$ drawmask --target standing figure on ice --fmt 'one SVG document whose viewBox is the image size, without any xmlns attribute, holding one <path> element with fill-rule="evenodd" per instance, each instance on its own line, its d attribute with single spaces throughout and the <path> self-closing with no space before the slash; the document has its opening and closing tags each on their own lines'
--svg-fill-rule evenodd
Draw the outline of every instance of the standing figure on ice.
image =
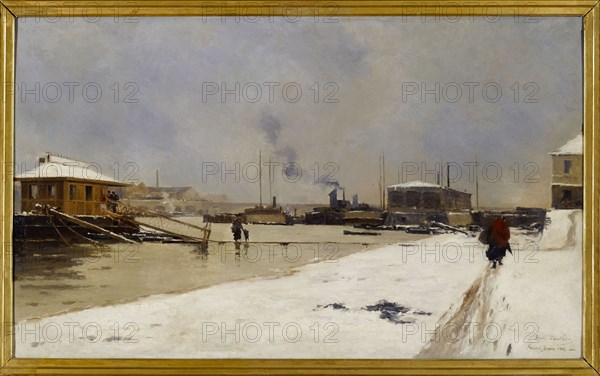
<svg viewBox="0 0 600 376">
<path fill-rule="evenodd" d="M 242 235 L 243 227 L 240 218 L 235 218 L 233 222 L 231 228 L 231 232 L 232 230 L 234 240 L 236 243 L 241 239 Z"/>
<path fill-rule="evenodd" d="M 480 239 L 484 244 L 488 244 L 488 250 L 486 251 L 486 255 L 489 260 L 493 262 L 492 268 L 496 269 L 496 263 L 502 265 L 502 260 L 506 255 L 507 249 L 512 255 L 512 251 L 509 243 L 510 235 L 509 227 L 504 217 L 503 216 L 496 219 L 488 229 L 482 235 Z"/>
</svg>

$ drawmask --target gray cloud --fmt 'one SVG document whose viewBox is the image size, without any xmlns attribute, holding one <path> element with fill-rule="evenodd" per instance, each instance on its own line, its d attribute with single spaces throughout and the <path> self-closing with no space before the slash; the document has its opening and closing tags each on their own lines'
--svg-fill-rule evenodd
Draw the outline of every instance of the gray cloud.
<svg viewBox="0 0 600 376">
<path fill-rule="evenodd" d="M 131 161 L 139 165 L 139 179 L 153 183 L 154 170 L 159 168 L 164 184 L 195 186 L 201 191 L 227 194 L 243 202 L 256 197 L 255 183 L 218 179 L 202 180 L 202 164 L 211 162 L 231 168 L 257 161 L 258 148 L 282 163 L 294 161 L 301 165 L 303 176 L 297 184 L 285 181 L 281 167 L 276 171 L 275 186 L 281 201 L 327 202 L 324 166 L 329 162 L 338 167 L 333 177 L 364 200 L 377 203 L 378 161 L 380 150 L 386 150 L 386 182 L 395 184 L 404 162 L 424 163 L 429 167 L 440 161 L 468 162 L 477 154 L 480 161 L 500 163 L 504 173 L 500 182 L 480 184 L 482 201 L 488 205 L 548 205 L 549 199 L 550 160 L 547 153 L 579 133 L 581 122 L 581 20 L 577 18 L 543 18 L 537 23 L 519 23 L 510 18 L 491 23 L 479 19 L 451 23 L 392 18 L 348 18 L 334 24 L 315 23 L 312 19 L 297 22 L 222 22 L 218 18 L 205 21 L 193 18 L 142 18 L 135 24 L 117 24 L 106 20 L 96 23 L 62 20 L 56 23 L 20 21 L 17 49 L 17 81 L 29 84 L 55 82 L 98 83 L 104 91 L 100 102 L 86 103 L 78 91 L 73 104 L 64 98 L 56 103 L 31 99 L 16 102 L 16 160 L 31 164 L 42 151 L 50 150 L 97 162 L 106 167 Z M 473 104 L 464 98 L 453 104 L 428 95 L 424 104 L 418 94 L 403 102 L 403 83 L 408 82 L 428 85 L 471 82 L 479 83 Z M 256 82 L 263 87 L 263 98 L 255 103 L 214 95 L 203 101 L 203 86 L 207 81 L 228 87 Z M 510 167 L 532 162 L 539 166 L 539 184 L 515 183 Z M 488 103 L 482 96 L 481 87 L 487 82 L 497 82 L 504 92 L 497 103 Z M 282 98 L 281 88 L 292 81 L 302 87 L 302 99 L 292 104 Z M 127 82 L 136 83 L 138 103 L 123 103 Z M 524 103 L 525 83 L 537 84 L 536 103 Z M 336 103 L 324 103 L 324 98 L 335 91 L 325 86 L 329 81 L 337 84 Z M 274 102 L 269 101 L 264 82 L 276 82 Z M 461 180 L 455 187 L 473 191 L 473 184 Z M 115 82 L 119 88 L 119 100 L 115 102 Z M 515 102 L 515 82 L 520 91 Z"/>
</svg>

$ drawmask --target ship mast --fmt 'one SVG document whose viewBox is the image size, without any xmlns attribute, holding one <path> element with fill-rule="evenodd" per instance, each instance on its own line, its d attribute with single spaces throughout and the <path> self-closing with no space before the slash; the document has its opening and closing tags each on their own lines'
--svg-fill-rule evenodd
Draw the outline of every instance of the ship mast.
<svg viewBox="0 0 600 376">
<path fill-rule="evenodd" d="M 477 155 L 475 155 L 475 169 L 476 167 L 475 174 L 475 182 L 476 200 L 476 209 L 479 210 L 479 192 L 478 173 L 478 166 Z"/>
<path fill-rule="evenodd" d="M 386 192 L 385 173 L 385 151 L 382 151 L 382 190 L 383 206 L 384 211 L 386 207 Z"/>
<path fill-rule="evenodd" d="M 382 173 L 381 175 L 382 169 L 381 170 L 382 159 L 380 154 L 379 159 L 379 180 L 378 184 L 379 188 L 379 194 L 380 206 L 383 208 L 382 188 Z"/>
<path fill-rule="evenodd" d="M 385 209 L 386 205 L 386 198 L 385 175 L 385 155 L 383 149 L 379 157 L 379 191 L 380 205 L 382 209 Z"/>
<path fill-rule="evenodd" d="M 269 159 L 269 166 L 268 164 L 269 170 L 269 197 L 271 200 L 273 196 L 272 193 L 272 172 L 271 157 L 273 156 L 270 156 Z"/>
<path fill-rule="evenodd" d="M 262 163 L 261 150 L 259 150 L 259 204 L 261 208 L 262 206 Z"/>
</svg>

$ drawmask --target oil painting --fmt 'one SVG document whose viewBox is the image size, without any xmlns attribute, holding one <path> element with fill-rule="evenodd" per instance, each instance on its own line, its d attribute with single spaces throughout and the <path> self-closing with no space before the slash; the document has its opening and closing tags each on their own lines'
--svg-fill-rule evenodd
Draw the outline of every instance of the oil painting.
<svg viewBox="0 0 600 376">
<path fill-rule="evenodd" d="M 116 17 L 24 17 L 17 20 L 15 97 L 14 282 L 14 352 L 18 358 L 321 359 L 580 359 L 583 353 L 583 90 L 582 19 L 577 17 L 465 16 L 339 17 L 323 12 L 310 16 Z"/>
</svg>

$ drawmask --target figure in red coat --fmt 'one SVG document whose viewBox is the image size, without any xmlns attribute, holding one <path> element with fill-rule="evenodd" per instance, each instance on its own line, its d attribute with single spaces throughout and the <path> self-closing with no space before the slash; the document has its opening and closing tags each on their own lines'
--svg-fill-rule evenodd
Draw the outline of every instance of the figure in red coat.
<svg viewBox="0 0 600 376">
<path fill-rule="evenodd" d="M 496 268 L 496 263 L 502 265 L 502 260 L 506 255 L 507 249 L 512 255 L 512 251 L 509 243 L 510 235 L 509 227 L 504 217 L 503 216 L 496 219 L 492 224 L 487 231 L 487 242 L 489 246 L 488 250 L 486 251 L 486 255 L 489 260 L 493 262 L 492 268 Z"/>
</svg>

